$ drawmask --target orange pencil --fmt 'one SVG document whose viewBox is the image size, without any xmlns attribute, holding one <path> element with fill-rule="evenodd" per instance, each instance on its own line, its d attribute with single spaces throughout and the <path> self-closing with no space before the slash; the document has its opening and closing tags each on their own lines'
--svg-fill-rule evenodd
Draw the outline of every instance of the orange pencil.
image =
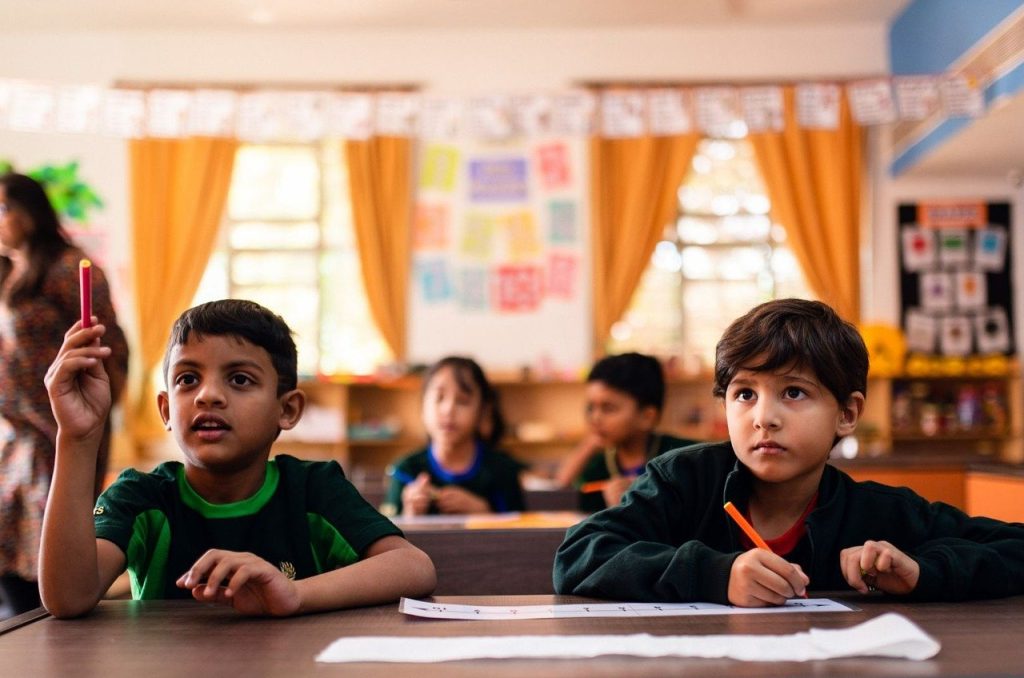
<svg viewBox="0 0 1024 678">
<path fill-rule="evenodd" d="M 724 508 L 727 513 L 754 544 L 760 549 L 766 550 L 773 553 L 771 548 L 731 502 L 726 502 Z M 806 591 L 801 597 L 808 598 Z"/>
<path fill-rule="evenodd" d="M 724 508 L 727 513 L 747 536 L 758 548 L 769 551 L 773 551 L 754 528 L 731 502 L 726 502 Z"/>
<path fill-rule="evenodd" d="M 91 263 L 89 259 L 80 259 L 79 267 L 80 279 L 80 295 L 81 327 L 86 328 L 91 327 L 92 309 Z"/>
<path fill-rule="evenodd" d="M 603 491 L 608 484 L 608 480 L 598 480 L 585 483 L 582 484 L 578 490 L 582 493 L 589 493 Z"/>
</svg>

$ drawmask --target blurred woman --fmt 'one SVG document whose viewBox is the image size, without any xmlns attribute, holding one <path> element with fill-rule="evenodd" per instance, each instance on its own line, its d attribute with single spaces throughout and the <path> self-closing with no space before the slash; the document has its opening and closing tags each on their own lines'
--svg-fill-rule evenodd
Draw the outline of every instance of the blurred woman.
<svg viewBox="0 0 1024 678">
<path fill-rule="evenodd" d="M 14 615 L 39 606 L 36 576 L 41 524 L 54 463 L 56 426 L 42 379 L 62 343 L 64 333 L 79 317 L 78 263 L 85 256 L 66 236 L 42 186 L 28 176 L 10 173 L 0 176 L 0 609 Z M 115 401 L 125 383 L 128 355 L 124 334 L 116 322 L 107 281 L 101 269 L 92 266 L 93 314 L 108 329 L 104 341 L 114 350 L 106 363 Z M 96 493 L 102 485 L 109 445 L 104 445 L 97 464 Z"/>
</svg>

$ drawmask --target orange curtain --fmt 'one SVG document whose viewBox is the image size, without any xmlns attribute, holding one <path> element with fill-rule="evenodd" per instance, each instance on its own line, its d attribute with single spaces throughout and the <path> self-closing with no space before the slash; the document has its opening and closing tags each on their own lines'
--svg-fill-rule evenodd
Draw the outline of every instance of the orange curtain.
<svg viewBox="0 0 1024 678">
<path fill-rule="evenodd" d="M 595 137 L 591 142 L 593 298 L 595 351 L 600 352 L 612 326 L 625 312 L 656 245 L 678 210 L 677 194 L 699 141 L 697 133 L 677 136 L 611 139 Z"/>
<path fill-rule="evenodd" d="M 406 313 L 410 258 L 412 192 L 411 167 L 412 142 L 408 138 L 392 137 L 375 137 L 368 140 L 347 141 L 345 147 L 354 224 L 363 278 L 371 314 L 381 334 L 398 360 L 404 359 L 406 348 Z"/>
<path fill-rule="evenodd" d="M 152 438 L 160 428 L 150 382 L 151 371 L 162 358 L 170 328 L 177 316 L 190 305 L 216 242 L 227 197 L 237 145 L 237 140 L 217 138 L 187 138 L 183 139 L 139 139 L 130 142 L 130 161 L 133 229 L 133 257 L 137 330 L 141 363 L 130 427 L 137 442 Z"/>
<path fill-rule="evenodd" d="M 852 120 L 846 98 L 841 96 L 838 129 L 803 129 L 797 122 L 794 87 L 785 87 L 785 127 L 783 131 L 751 133 L 750 139 L 767 186 L 773 219 L 785 228 L 788 242 L 801 266 L 811 290 L 847 320 L 858 323 L 860 317 L 859 236 L 862 166 L 862 131 Z"/>
</svg>

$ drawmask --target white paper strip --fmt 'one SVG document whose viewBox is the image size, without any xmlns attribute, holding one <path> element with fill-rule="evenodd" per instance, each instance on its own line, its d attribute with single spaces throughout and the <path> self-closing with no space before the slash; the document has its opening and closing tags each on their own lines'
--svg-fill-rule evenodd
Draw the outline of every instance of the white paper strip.
<svg viewBox="0 0 1024 678">
<path fill-rule="evenodd" d="M 462 127 L 462 116 L 463 112 L 461 102 L 454 98 L 430 98 L 422 100 L 420 111 L 418 133 L 422 139 L 437 140 L 453 140 L 457 138 Z"/>
<path fill-rule="evenodd" d="M 368 139 L 372 133 L 372 124 L 374 117 L 374 98 L 367 94 L 344 94 L 336 95 L 332 94 L 325 97 L 324 108 L 326 131 L 330 136 L 348 139 Z"/>
<path fill-rule="evenodd" d="M 757 608 L 732 606 L 705 602 L 681 603 L 604 603 L 517 606 L 463 605 L 431 602 L 402 598 L 399 605 L 399 611 L 407 615 L 443 619 L 475 620 L 546 619 L 573 617 L 647 617 L 753 614 L 773 614 L 791 612 L 849 612 L 852 608 L 831 599 L 807 599 L 791 600 L 782 606 Z"/>
<path fill-rule="evenodd" d="M 782 88 L 773 86 L 763 86 L 761 87 L 746 87 L 741 89 L 741 98 L 744 118 L 749 132 L 778 132 L 784 130 L 784 106 Z"/>
<path fill-rule="evenodd" d="M 796 88 L 797 121 L 802 127 L 810 129 L 837 129 L 839 121 L 840 89 L 838 85 L 829 83 L 800 83 Z"/>
<path fill-rule="evenodd" d="M 710 136 L 738 136 L 732 133 L 737 122 L 741 122 L 740 107 L 737 89 L 733 87 L 705 87 L 696 89 L 694 93 L 694 105 L 697 128 Z"/>
<path fill-rule="evenodd" d="M 593 133 L 595 115 L 597 107 L 597 99 L 592 93 L 585 91 L 577 91 L 552 96 L 551 121 L 550 134 L 557 136 L 569 136 L 588 135 Z"/>
<path fill-rule="evenodd" d="M 414 95 L 397 93 L 385 93 L 377 96 L 376 123 L 376 133 L 383 136 L 397 136 L 402 137 L 413 136 L 416 132 L 416 121 L 418 110 L 418 97 Z"/>
<path fill-rule="evenodd" d="M 645 112 L 646 106 L 646 98 L 642 92 L 634 90 L 623 90 L 621 91 L 607 91 L 601 94 L 601 124 L 603 136 L 610 138 L 619 138 L 638 137 L 644 135 L 646 128 Z"/>
<path fill-rule="evenodd" d="M 9 109 L 8 125 L 12 130 L 33 131 L 42 131 L 50 128 L 53 123 L 55 107 L 55 94 L 53 86 L 24 82 L 14 84 L 12 88 Z"/>
<path fill-rule="evenodd" d="M 193 94 L 187 91 L 175 90 L 152 90 L 147 97 L 147 112 L 146 127 L 148 136 L 159 138 L 179 138 L 187 135 L 187 123 L 192 103 Z"/>
<path fill-rule="evenodd" d="M 939 92 L 935 78 L 931 76 L 904 76 L 894 78 L 894 84 L 897 102 L 901 118 L 909 120 L 921 120 L 927 118 L 937 111 L 939 107 Z"/>
<path fill-rule="evenodd" d="M 666 88 L 649 90 L 647 94 L 648 116 L 648 126 L 650 134 L 657 136 L 685 134 L 692 130 L 691 97 L 689 91 L 681 89 L 672 89 Z"/>
<path fill-rule="evenodd" d="M 192 102 L 192 106 L 187 124 L 187 134 L 194 136 L 229 137 L 235 134 L 235 122 L 238 105 L 238 93 L 226 90 L 210 90 L 204 89 L 195 91 Z"/>
<path fill-rule="evenodd" d="M 60 88 L 57 95 L 56 128 L 58 132 L 73 133 L 95 133 L 99 127 L 100 109 L 103 97 L 103 90 L 97 86 L 65 86 Z"/>
<path fill-rule="evenodd" d="M 463 120 L 467 133 L 473 137 L 487 139 L 506 139 L 514 133 L 509 97 L 497 95 L 471 99 L 468 103 L 465 116 Z"/>
<path fill-rule="evenodd" d="M 746 661 L 805 661 L 847 657 L 871 656 L 923 660 L 935 656 L 941 648 L 939 643 L 907 618 L 894 613 L 888 613 L 847 629 L 816 629 L 788 635 L 753 635 L 655 636 L 647 634 L 619 635 L 481 636 L 455 637 L 363 636 L 341 638 L 335 641 L 316 657 L 317 662 L 381 662 L 428 663 L 474 659 L 549 658 L 575 659 L 609 656 L 731 658 Z"/>
<path fill-rule="evenodd" d="M 850 83 L 847 87 L 847 93 L 853 119 L 860 125 L 869 125 L 889 123 L 895 121 L 898 116 L 891 83 L 888 79 L 879 78 Z"/>
<path fill-rule="evenodd" d="M 962 75 L 957 76 L 947 76 L 942 79 L 939 86 L 943 110 L 949 117 L 979 117 L 985 113 L 985 100 L 981 89 L 976 82 Z"/>
<path fill-rule="evenodd" d="M 101 130 L 105 134 L 123 138 L 138 138 L 143 136 L 146 110 L 144 93 L 139 90 L 107 90 L 104 98 L 101 125 Z"/>
<path fill-rule="evenodd" d="M 516 96 L 511 99 L 511 112 L 515 132 L 525 137 L 534 138 L 548 135 L 550 130 L 552 102 L 550 97 L 545 95 L 530 95 L 526 96 Z"/>
</svg>

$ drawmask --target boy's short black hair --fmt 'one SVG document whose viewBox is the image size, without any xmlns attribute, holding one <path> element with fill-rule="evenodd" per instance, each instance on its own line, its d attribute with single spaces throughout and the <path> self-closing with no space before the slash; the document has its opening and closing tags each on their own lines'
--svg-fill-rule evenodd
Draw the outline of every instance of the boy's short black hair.
<svg viewBox="0 0 1024 678">
<path fill-rule="evenodd" d="M 841 405 L 846 403 L 853 392 L 859 392 L 866 396 L 869 359 L 865 344 L 856 327 L 839 317 L 832 308 L 822 302 L 788 298 L 760 304 L 730 324 L 717 344 L 713 392 L 716 397 L 724 397 L 729 384 L 739 370 L 767 371 L 794 366 L 810 369 Z"/>
<path fill-rule="evenodd" d="M 238 299 L 223 299 L 198 305 L 183 312 L 173 324 L 164 358 L 163 369 L 166 378 L 171 350 L 174 346 L 185 344 L 193 333 L 198 338 L 205 336 L 233 336 L 247 341 L 267 351 L 278 377 L 277 396 L 297 387 L 297 351 L 290 328 L 282 318 L 259 304 L 251 301 Z"/>
<path fill-rule="evenodd" d="M 656 357 L 633 352 L 604 357 L 594 364 L 587 378 L 588 382 L 600 381 L 610 387 L 628 394 L 637 401 L 639 407 L 653 406 L 660 412 L 664 404 L 665 390 L 665 380 L 662 366 Z"/>
</svg>

